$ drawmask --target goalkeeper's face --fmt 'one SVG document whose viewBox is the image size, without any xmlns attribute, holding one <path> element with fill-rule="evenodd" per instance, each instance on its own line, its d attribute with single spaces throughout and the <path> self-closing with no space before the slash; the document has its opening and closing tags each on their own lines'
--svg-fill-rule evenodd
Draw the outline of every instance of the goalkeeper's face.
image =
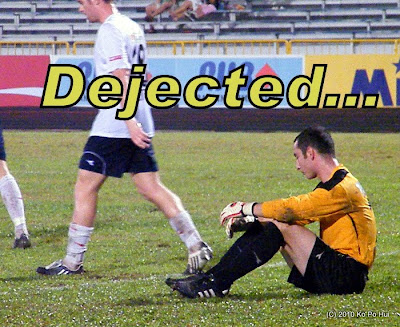
<svg viewBox="0 0 400 327">
<path fill-rule="evenodd" d="M 306 153 L 304 154 L 301 149 L 297 146 L 297 142 L 294 143 L 293 152 L 296 159 L 296 169 L 302 173 L 307 179 L 312 179 L 318 176 L 317 175 L 315 164 L 315 150 L 310 147 L 308 147 Z"/>
</svg>

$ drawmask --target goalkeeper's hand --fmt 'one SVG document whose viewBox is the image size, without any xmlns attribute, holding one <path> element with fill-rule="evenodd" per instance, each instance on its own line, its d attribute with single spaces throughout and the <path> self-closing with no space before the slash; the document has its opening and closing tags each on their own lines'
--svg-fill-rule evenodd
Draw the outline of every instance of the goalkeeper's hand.
<svg viewBox="0 0 400 327">
<path fill-rule="evenodd" d="M 256 217 L 252 216 L 244 216 L 246 217 L 235 218 L 233 217 L 228 220 L 225 230 L 228 237 L 228 238 L 232 238 L 235 232 L 239 232 L 246 231 L 257 219 Z"/>
<path fill-rule="evenodd" d="M 226 228 L 226 232 L 229 238 L 233 237 L 234 232 L 243 231 L 247 230 L 249 224 L 253 223 L 256 219 L 253 213 L 253 208 L 256 204 L 256 202 L 247 203 L 243 202 L 233 202 L 224 208 L 220 215 L 220 220 L 221 226 L 227 222 Z"/>
<path fill-rule="evenodd" d="M 228 219 L 232 218 L 239 218 L 247 216 L 254 216 L 253 212 L 253 208 L 256 204 L 256 202 L 252 202 L 248 203 L 244 202 L 238 202 L 240 201 L 231 203 L 225 207 L 222 211 L 220 215 L 220 222 L 222 226 Z"/>
</svg>

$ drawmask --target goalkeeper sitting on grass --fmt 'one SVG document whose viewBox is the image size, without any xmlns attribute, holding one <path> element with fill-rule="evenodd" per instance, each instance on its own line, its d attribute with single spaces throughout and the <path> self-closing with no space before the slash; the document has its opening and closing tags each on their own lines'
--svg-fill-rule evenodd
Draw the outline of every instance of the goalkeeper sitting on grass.
<svg viewBox="0 0 400 327">
<path fill-rule="evenodd" d="M 333 139 L 323 127 L 318 126 L 305 129 L 295 138 L 293 150 L 296 161 L 296 168 L 308 179 L 317 178 L 321 181 L 312 192 L 298 196 L 259 203 L 234 202 L 228 205 L 221 213 L 221 224 L 227 223 L 226 229 L 228 236 L 232 237 L 234 232 L 245 231 L 215 266 L 206 272 L 179 279 L 168 278 L 166 282 L 171 288 L 190 298 L 201 297 L 223 297 L 228 293 L 232 284 L 238 279 L 267 262 L 280 250 L 291 270 L 288 282 L 311 293 L 345 294 L 360 293 L 364 290 L 368 276 L 368 271 L 374 262 L 377 231 L 374 214 L 362 187 L 356 178 L 342 165 L 336 159 Z M 320 238 L 303 226 L 316 221 L 320 222 Z"/>
</svg>

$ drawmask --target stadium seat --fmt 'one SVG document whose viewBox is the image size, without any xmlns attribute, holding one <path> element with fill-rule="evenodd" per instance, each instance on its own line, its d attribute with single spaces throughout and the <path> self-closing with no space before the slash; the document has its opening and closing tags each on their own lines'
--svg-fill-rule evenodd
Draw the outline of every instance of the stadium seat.
<svg viewBox="0 0 400 327">
<path fill-rule="evenodd" d="M 291 39 L 320 37 L 326 39 L 363 37 L 372 38 L 384 37 L 397 38 L 400 33 L 400 0 L 244 0 L 230 1 L 246 5 L 243 11 L 232 7 L 225 8 L 196 21 L 185 20 L 173 22 L 165 12 L 160 19 L 150 24 L 144 20 L 146 7 L 151 0 L 117 0 L 117 5 L 120 11 L 135 20 L 145 28 L 148 40 L 162 40 L 235 39 L 258 38 Z M 0 40 L 6 41 L 43 40 L 55 39 L 71 42 L 78 41 L 93 41 L 99 24 L 89 24 L 84 16 L 78 12 L 78 6 L 76 0 L 32 0 L 30 1 L 0 1 Z"/>
</svg>

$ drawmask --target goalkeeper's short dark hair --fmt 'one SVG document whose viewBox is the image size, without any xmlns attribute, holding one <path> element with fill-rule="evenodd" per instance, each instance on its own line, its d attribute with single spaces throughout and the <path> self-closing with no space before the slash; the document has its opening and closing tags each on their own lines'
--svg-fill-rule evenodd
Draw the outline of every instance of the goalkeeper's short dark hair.
<svg viewBox="0 0 400 327">
<path fill-rule="evenodd" d="M 302 151 L 303 155 L 306 155 L 306 151 L 309 146 L 315 149 L 321 154 L 330 155 L 335 158 L 335 147 L 334 142 L 330 134 L 324 127 L 320 126 L 311 126 L 302 131 L 295 139 L 294 142 L 297 142 L 297 147 Z"/>
</svg>

